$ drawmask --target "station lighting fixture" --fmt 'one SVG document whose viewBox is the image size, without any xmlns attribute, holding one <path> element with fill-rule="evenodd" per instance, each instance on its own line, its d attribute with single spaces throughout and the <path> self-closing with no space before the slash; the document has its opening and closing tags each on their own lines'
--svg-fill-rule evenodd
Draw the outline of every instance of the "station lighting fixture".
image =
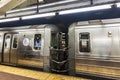
<svg viewBox="0 0 120 80">
<path fill-rule="evenodd" d="M 26 10 L 37 9 L 37 6 L 34 6 L 30 7 L 19 9 L 7 11 L 6 13 L 9 13 L 7 14 L 12 13 L 22 11 Z"/>
<path fill-rule="evenodd" d="M 51 17 L 56 15 L 56 13 L 54 12 L 50 12 L 52 13 L 48 13 L 38 14 L 26 16 L 21 17 L 22 20 L 31 19 L 38 18 L 47 17 Z"/>
<path fill-rule="evenodd" d="M 41 5 L 38 6 L 38 8 L 41 8 L 50 6 L 57 5 L 70 2 L 79 1 L 77 0 L 63 0 L 65 1 L 61 1 L 52 3 Z M 31 7 L 25 8 L 13 10 L 8 11 L 5 13 L 12 13 L 22 11 L 26 10 L 37 9 L 37 6 L 33 6 Z"/>
<path fill-rule="evenodd" d="M 106 27 L 111 27 L 116 26 L 120 26 L 120 23 L 116 23 L 112 24 L 108 24 L 104 25 Z"/>
<path fill-rule="evenodd" d="M 116 7 L 120 7 L 120 2 L 115 4 L 118 6 Z"/>
<path fill-rule="evenodd" d="M 19 17 L 14 17 L 16 18 L 12 18 L 0 19 L 0 23 L 9 22 L 21 20 L 20 19 Z"/>
<path fill-rule="evenodd" d="M 70 2 L 79 1 L 77 0 L 63 0 L 65 1 L 60 1 L 56 2 L 43 5 L 39 5 L 39 8 L 46 7 L 50 6 L 57 5 Z"/>
<path fill-rule="evenodd" d="M 69 14 L 74 13 L 82 12 L 93 11 L 106 9 L 110 9 L 111 8 L 111 4 L 105 4 L 107 5 L 102 5 L 89 7 L 83 8 L 73 9 L 61 11 L 60 10 L 59 15 Z"/>
</svg>

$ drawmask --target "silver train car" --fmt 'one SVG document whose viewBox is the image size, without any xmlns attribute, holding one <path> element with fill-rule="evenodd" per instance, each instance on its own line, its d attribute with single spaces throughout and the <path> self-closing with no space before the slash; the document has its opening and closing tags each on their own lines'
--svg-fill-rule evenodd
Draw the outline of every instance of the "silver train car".
<svg viewBox="0 0 120 80">
<path fill-rule="evenodd" d="M 68 45 L 69 51 L 69 66 L 70 74 L 72 75 L 82 73 L 92 74 L 96 74 L 102 76 L 110 76 L 119 77 L 120 69 L 120 18 L 116 18 L 118 19 L 112 19 L 98 20 L 86 21 L 73 23 L 69 28 L 69 33 L 68 31 L 69 37 L 69 47 Z"/>
<path fill-rule="evenodd" d="M 5 28 L 0 28 L 0 63 L 3 64 L 19 66 L 19 65 L 32 67 L 41 68 L 45 71 L 50 72 L 60 72 L 64 73 L 65 72 L 68 74 L 72 75 L 84 73 L 87 74 L 93 74 L 98 76 L 119 77 L 120 71 L 120 18 L 115 19 L 95 20 L 90 21 L 76 22 L 71 25 L 68 30 L 68 37 L 65 33 L 59 32 L 59 28 L 54 25 L 44 24 L 46 25 L 33 25 L 17 27 Z"/>
<path fill-rule="evenodd" d="M 49 71 L 49 65 L 50 67 L 49 60 L 50 52 L 49 48 L 52 44 L 52 42 L 51 40 L 58 31 L 58 29 L 57 27 L 53 25 L 49 25 L 45 24 L 46 25 L 33 25 L 20 27 L 4 28 L 0 28 L 0 63 L 2 64 L 15 65 L 19 65 L 30 66 L 34 67 L 41 68 L 45 71 Z"/>
</svg>

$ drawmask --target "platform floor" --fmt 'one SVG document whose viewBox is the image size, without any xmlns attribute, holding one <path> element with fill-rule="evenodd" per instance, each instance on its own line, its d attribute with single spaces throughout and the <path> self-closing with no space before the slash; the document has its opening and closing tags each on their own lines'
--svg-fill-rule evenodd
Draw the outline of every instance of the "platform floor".
<svg viewBox="0 0 120 80">
<path fill-rule="evenodd" d="M 23 76 L 32 78 L 40 80 L 89 80 L 87 79 L 82 78 L 78 77 L 75 77 L 71 76 L 61 75 L 50 73 L 48 73 L 40 71 L 33 70 L 21 68 L 15 67 L 10 66 L 0 65 L 0 72 L 4 72 L 13 74 Z"/>
</svg>

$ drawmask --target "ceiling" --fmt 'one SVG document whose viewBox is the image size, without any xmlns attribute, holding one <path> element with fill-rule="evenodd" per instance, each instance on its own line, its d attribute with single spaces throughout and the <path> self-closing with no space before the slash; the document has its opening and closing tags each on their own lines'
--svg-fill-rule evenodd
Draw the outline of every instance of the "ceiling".
<svg viewBox="0 0 120 80">
<path fill-rule="evenodd" d="M 26 1 L 27 0 L 0 0 L 0 15 L 4 14 L 5 12 L 12 9 Z"/>
<path fill-rule="evenodd" d="M 57 1 L 61 1 L 59 0 L 0 0 L 0 15 L 1 15 L 5 14 L 5 12 L 12 9 L 21 8 L 33 5 L 40 3 L 48 3 Z"/>
<path fill-rule="evenodd" d="M 3 26 L 7 27 L 11 27 L 16 26 L 14 27 L 19 26 L 29 25 L 42 24 L 62 24 L 62 28 L 65 29 L 63 28 L 69 27 L 67 26 L 73 23 L 73 22 L 82 21 L 90 20 L 103 19 L 116 18 L 120 18 L 120 8 L 111 7 L 113 8 L 105 10 L 101 10 L 86 12 L 73 14 L 63 15 L 58 15 L 53 17 L 45 18 L 39 18 L 35 19 L 25 20 L 20 19 L 19 21 L 15 21 L 11 22 L 0 23 L 0 27 L 5 27 Z M 26 0 L 20 4 L 16 7 L 13 8 L 25 7 L 23 6 L 28 6 L 36 4 L 36 0 Z M 103 2 L 106 3 L 104 2 L 108 3 L 108 1 L 115 1 L 113 0 L 93 0 L 95 5 L 96 4 L 102 3 L 103 5 Z M 59 0 L 55 0 L 57 1 Z M 33 1 L 35 2 L 32 2 Z M 58 6 L 57 7 L 58 9 Z M 60 26 L 61 28 L 61 25 Z"/>
</svg>

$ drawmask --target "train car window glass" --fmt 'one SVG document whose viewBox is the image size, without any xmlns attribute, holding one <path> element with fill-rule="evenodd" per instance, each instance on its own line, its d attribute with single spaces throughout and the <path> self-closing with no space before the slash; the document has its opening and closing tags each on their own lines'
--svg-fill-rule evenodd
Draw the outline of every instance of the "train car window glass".
<svg viewBox="0 0 120 80">
<path fill-rule="evenodd" d="M 40 50 L 41 48 L 41 34 L 35 34 L 34 39 L 34 49 L 36 50 Z"/>
<path fill-rule="evenodd" d="M 13 46 L 12 44 L 13 48 L 17 48 L 18 44 L 18 39 L 17 34 L 14 34 L 13 37 Z"/>
<path fill-rule="evenodd" d="M 5 38 L 5 48 L 10 48 L 10 35 L 6 35 Z"/>
<path fill-rule="evenodd" d="M 56 44 L 56 39 L 55 41 L 56 37 L 56 35 L 57 34 L 53 33 L 51 35 L 51 46 L 55 46 Z"/>
<path fill-rule="evenodd" d="M 82 52 L 90 52 L 90 33 L 86 32 L 82 32 L 84 33 L 79 33 L 79 51 Z"/>
</svg>

